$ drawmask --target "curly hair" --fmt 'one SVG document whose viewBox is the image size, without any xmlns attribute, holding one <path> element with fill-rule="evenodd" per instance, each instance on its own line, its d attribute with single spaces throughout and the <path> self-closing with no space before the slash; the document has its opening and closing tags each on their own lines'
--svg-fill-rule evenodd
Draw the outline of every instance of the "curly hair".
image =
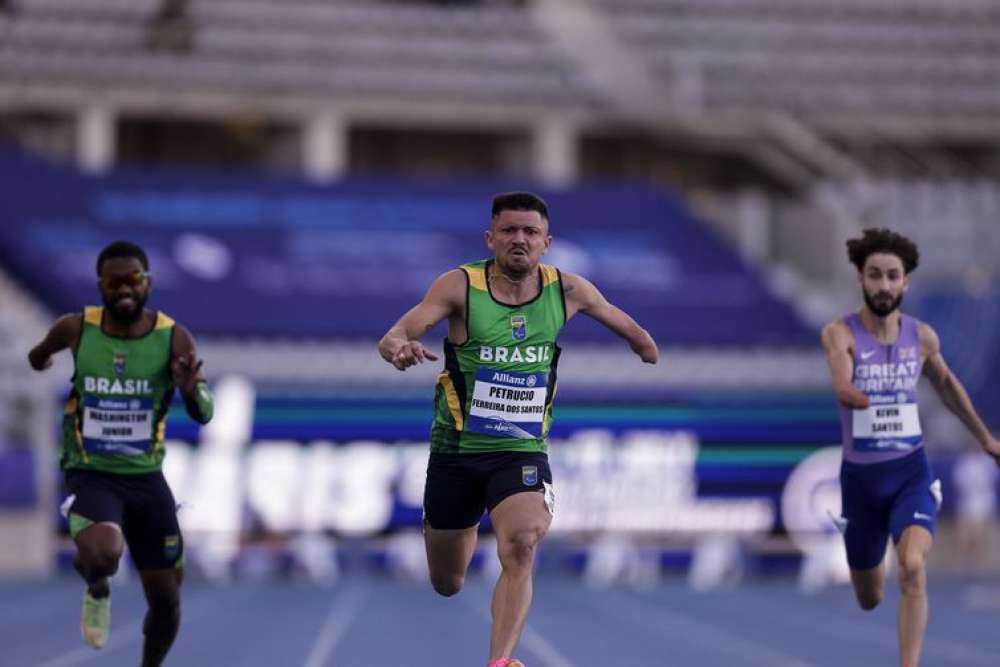
<svg viewBox="0 0 1000 667">
<path fill-rule="evenodd" d="M 902 235 L 885 228 L 870 228 L 865 229 L 861 238 L 851 239 L 846 242 L 849 260 L 856 266 L 859 271 L 863 270 L 866 261 L 869 256 L 876 253 L 883 253 L 896 255 L 903 263 L 905 272 L 909 274 L 919 266 L 919 250 L 914 242 Z"/>
</svg>

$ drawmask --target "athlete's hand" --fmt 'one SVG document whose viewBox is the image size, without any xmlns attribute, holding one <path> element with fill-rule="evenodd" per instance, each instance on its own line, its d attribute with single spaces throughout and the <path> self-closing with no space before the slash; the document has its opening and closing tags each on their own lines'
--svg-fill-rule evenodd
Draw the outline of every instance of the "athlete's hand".
<svg viewBox="0 0 1000 667">
<path fill-rule="evenodd" d="M 195 391 L 197 383 L 199 380 L 199 372 L 203 364 L 203 360 L 200 360 L 193 354 L 182 355 L 175 356 L 171 363 L 171 372 L 174 383 L 181 389 L 182 393 L 189 395 Z"/>
<path fill-rule="evenodd" d="M 391 362 L 394 367 L 401 371 L 409 367 L 428 360 L 433 361 L 437 361 L 438 357 L 431 352 L 418 341 L 409 341 L 398 349 L 392 358 Z"/>
</svg>

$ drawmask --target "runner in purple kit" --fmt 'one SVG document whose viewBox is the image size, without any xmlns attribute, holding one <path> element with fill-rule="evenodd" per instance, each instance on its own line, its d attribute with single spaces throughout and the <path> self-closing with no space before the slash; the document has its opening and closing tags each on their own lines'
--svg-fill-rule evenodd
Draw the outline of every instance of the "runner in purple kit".
<svg viewBox="0 0 1000 667">
<path fill-rule="evenodd" d="M 930 326 L 900 312 L 899 307 L 920 259 L 915 243 L 887 229 L 867 229 L 862 238 L 847 241 L 849 260 L 857 267 L 864 303 L 859 311 L 832 322 L 823 329 L 822 338 L 841 412 L 844 455 L 840 474 L 844 513 L 839 526 L 844 533 L 852 582 L 861 608 L 871 611 L 883 600 L 885 575 L 883 562 L 888 538 L 891 534 L 898 558 L 901 598 L 897 623 L 901 667 L 917 667 L 928 614 L 924 567 L 932 544 L 936 514 L 941 500 L 940 483 L 933 477 L 925 454 L 917 403 L 917 385 L 921 375 L 928 378 L 943 402 L 963 423 L 987 452 L 1000 465 L 1000 445 L 978 416 L 964 388 L 943 359 L 937 334 Z"/>
</svg>

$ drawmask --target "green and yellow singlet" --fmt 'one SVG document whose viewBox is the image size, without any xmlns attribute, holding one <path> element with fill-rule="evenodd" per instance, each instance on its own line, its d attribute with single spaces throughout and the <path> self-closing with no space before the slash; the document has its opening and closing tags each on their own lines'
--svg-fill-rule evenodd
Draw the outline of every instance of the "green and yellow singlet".
<svg viewBox="0 0 1000 667">
<path fill-rule="evenodd" d="M 87 469 L 122 474 L 135 474 L 159 471 L 164 455 L 165 417 L 175 389 L 169 371 L 174 320 L 158 311 L 153 330 L 141 337 L 129 338 L 111 336 L 102 331 L 101 324 L 104 308 L 86 307 L 84 313 L 79 343 L 74 356 L 75 371 L 72 381 L 72 390 L 64 412 L 61 464 L 64 469 Z"/>
<path fill-rule="evenodd" d="M 552 422 L 552 403 L 556 390 L 556 368 L 560 350 L 555 341 L 566 320 L 565 303 L 560 272 L 550 265 L 539 265 L 541 288 L 535 299 L 517 306 L 500 303 L 492 296 L 487 279 L 487 268 L 493 260 L 483 260 L 461 266 L 467 277 L 466 342 L 457 346 L 446 339 L 444 344 L 445 370 L 439 375 L 435 397 L 435 414 L 431 437 L 431 451 L 441 453 L 474 453 L 504 451 L 545 452 L 547 435 Z"/>
</svg>

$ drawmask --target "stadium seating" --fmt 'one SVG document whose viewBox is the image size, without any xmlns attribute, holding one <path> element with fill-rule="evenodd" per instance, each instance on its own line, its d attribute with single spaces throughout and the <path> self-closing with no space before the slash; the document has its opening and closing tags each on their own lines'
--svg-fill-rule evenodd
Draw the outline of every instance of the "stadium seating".
<svg viewBox="0 0 1000 667">
<path fill-rule="evenodd" d="M 151 87 L 240 94 L 355 95 L 361 98 L 485 102 L 514 98 L 539 105 L 554 104 L 591 110 L 612 103 L 586 79 L 581 66 L 556 48 L 528 9 L 489 3 L 457 8 L 404 2 L 208 0 L 189 4 L 194 35 L 190 52 L 148 49 L 149 25 L 159 6 L 158 0 L 96 0 L 83 4 L 67 0 L 23 0 L 17 13 L 0 19 L 0 83 L 96 84 L 124 90 Z M 840 0 L 822 3 L 800 3 L 787 0 L 590 0 L 623 44 L 636 52 L 665 90 L 697 90 L 702 111 L 725 113 L 782 111 L 832 129 L 898 117 L 935 125 L 961 120 L 983 122 L 1000 110 L 1000 32 L 997 10 L 987 5 L 925 0 L 921 2 Z"/>
<path fill-rule="evenodd" d="M 0 22 L 0 83 L 31 82 L 77 86 L 90 84 L 120 90 L 150 89 L 242 94 L 347 95 L 484 102 L 506 97 L 540 104 L 587 105 L 592 97 L 568 63 L 550 47 L 525 10 L 487 6 L 458 10 L 426 5 L 365 2 L 277 2 L 216 0 L 190 4 L 194 35 L 190 52 L 149 48 L 149 26 L 159 4 L 153 0 L 134 2 L 99 0 L 84 5 L 68 0 L 34 0 L 21 3 L 16 15 Z"/>
<path fill-rule="evenodd" d="M 844 127 L 865 114 L 875 117 L 890 115 L 964 117 L 993 113 L 1000 107 L 1000 95 L 996 91 L 1000 45 L 996 8 L 989 5 L 938 1 L 911 2 L 838 0 L 820 3 L 783 0 L 591 0 L 623 41 L 636 47 L 665 86 L 676 86 L 681 76 L 697 77 L 704 108 L 710 111 L 786 111 L 820 124 Z"/>
</svg>

